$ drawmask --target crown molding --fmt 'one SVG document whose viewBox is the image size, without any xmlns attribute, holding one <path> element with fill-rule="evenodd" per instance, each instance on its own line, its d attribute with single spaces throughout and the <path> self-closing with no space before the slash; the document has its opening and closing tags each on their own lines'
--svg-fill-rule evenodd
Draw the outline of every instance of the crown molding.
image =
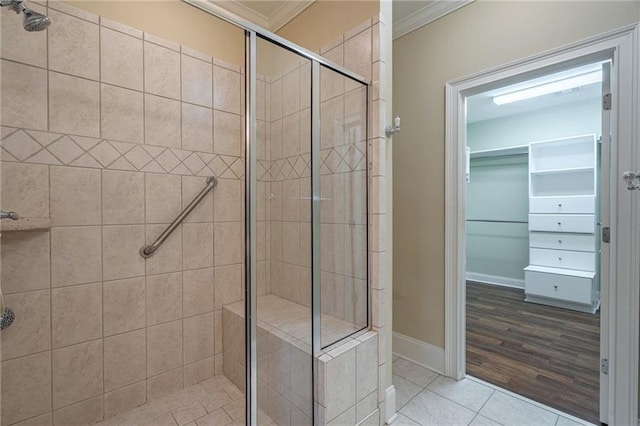
<svg viewBox="0 0 640 426">
<path fill-rule="evenodd" d="M 317 0 L 300 0 L 296 1 L 287 1 L 268 18 L 271 32 L 276 32 L 284 26 L 307 8 L 313 4 Z"/>
<path fill-rule="evenodd" d="M 393 38 L 394 40 L 407 34 L 444 16 L 474 1 L 475 0 L 435 0 L 413 13 L 393 23 Z"/>
<path fill-rule="evenodd" d="M 228 14 L 230 13 L 235 16 L 260 26 L 272 32 L 276 32 L 317 0 L 286 1 L 275 11 L 270 16 L 266 16 L 235 0 L 208 0 L 208 2 L 213 8 Z"/>
</svg>

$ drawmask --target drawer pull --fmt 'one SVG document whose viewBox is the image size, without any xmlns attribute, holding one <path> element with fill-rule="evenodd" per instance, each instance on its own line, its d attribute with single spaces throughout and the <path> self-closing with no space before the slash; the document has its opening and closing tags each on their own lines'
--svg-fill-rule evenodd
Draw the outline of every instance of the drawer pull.
<svg viewBox="0 0 640 426">
<path fill-rule="evenodd" d="M 558 289 L 558 285 L 555 285 L 553 286 L 555 291 L 559 290 Z"/>
<path fill-rule="evenodd" d="M 558 261 L 562 261 L 562 257 L 558 257 Z"/>
<path fill-rule="evenodd" d="M 561 244 L 564 242 L 562 240 L 558 240 L 558 243 Z"/>
<path fill-rule="evenodd" d="M 561 209 L 562 205 L 561 202 L 560 204 L 559 202 L 558 207 L 560 207 Z"/>
<path fill-rule="evenodd" d="M 557 225 L 560 226 L 562 225 L 562 222 L 558 221 L 560 222 L 557 222 Z"/>
</svg>

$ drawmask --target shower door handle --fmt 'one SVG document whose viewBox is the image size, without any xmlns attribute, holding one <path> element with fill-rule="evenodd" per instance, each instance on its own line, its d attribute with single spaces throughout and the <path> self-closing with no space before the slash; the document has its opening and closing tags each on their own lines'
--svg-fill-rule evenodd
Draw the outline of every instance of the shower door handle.
<svg viewBox="0 0 640 426">
<path fill-rule="evenodd" d="M 625 172 L 624 172 L 622 176 L 623 180 L 627 183 L 627 189 L 631 191 L 634 190 L 640 190 L 640 171 L 635 172 L 627 171 Z"/>
</svg>

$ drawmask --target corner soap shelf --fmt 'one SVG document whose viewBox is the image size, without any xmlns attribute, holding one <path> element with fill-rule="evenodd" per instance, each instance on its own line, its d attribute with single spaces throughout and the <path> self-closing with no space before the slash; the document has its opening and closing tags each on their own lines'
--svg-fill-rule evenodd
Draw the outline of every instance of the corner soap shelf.
<svg viewBox="0 0 640 426">
<path fill-rule="evenodd" d="M 20 218 L 16 220 L 3 220 L 0 224 L 0 232 L 30 231 L 45 231 L 49 230 L 51 226 L 51 222 L 50 218 Z"/>
</svg>

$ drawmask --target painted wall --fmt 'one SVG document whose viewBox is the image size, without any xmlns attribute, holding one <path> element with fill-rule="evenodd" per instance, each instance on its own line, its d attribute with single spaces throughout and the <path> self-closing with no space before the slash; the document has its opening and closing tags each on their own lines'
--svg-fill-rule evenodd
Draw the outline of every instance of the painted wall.
<svg viewBox="0 0 640 426">
<path fill-rule="evenodd" d="M 324 0 L 317 1 L 276 32 L 281 36 L 314 52 L 319 52 L 321 47 L 359 25 L 367 19 L 378 15 L 380 11 L 380 2 L 369 0 L 344 1 Z"/>
<path fill-rule="evenodd" d="M 242 30 L 224 21 L 179 0 L 159 1 L 155 0 L 133 1 L 86 1 L 64 0 L 64 2 L 79 8 L 118 22 L 134 27 L 163 38 L 189 47 L 196 50 L 239 66 L 244 64 L 244 34 Z"/>
<path fill-rule="evenodd" d="M 444 87 L 447 81 L 555 48 L 632 23 L 640 19 L 640 2 L 579 2 L 496 2 L 479 0 L 452 13 L 395 41 L 393 54 L 394 70 L 394 109 L 403 119 L 403 130 L 395 137 L 394 158 L 394 331 L 439 347 L 444 347 L 444 247 L 445 111 Z"/>
<path fill-rule="evenodd" d="M 520 224 L 488 223 L 467 221 L 467 272 L 498 277 L 505 280 L 498 281 L 524 286 L 524 269 L 528 264 L 528 163 L 526 154 L 517 156 L 473 159 L 471 163 L 471 180 L 467 188 L 467 218 L 475 220 L 504 220 L 526 222 Z M 526 145 L 530 142 L 592 133 L 600 134 L 601 111 L 599 97 L 536 111 L 473 123 L 467 125 L 467 145 L 475 151 Z"/>
</svg>

